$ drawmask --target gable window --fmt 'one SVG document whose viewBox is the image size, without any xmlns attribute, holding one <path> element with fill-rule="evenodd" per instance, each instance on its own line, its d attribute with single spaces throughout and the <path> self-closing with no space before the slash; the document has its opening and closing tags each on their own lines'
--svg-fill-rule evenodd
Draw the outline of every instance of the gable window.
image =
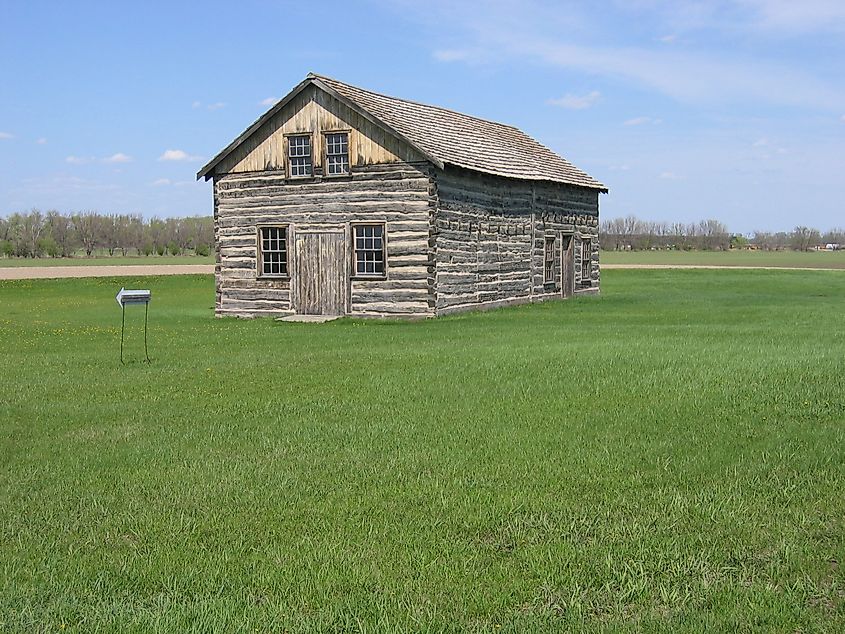
<svg viewBox="0 0 845 634">
<path fill-rule="evenodd" d="M 383 277 L 385 273 L 385 252 L 384 225 L 355 225 L 353 229 L 354 241 L 355 272 L 356 276 L 364 276 Z"/>
<path fill-rule="evenodd" d="M 585 286 L 591 286 L 592 257 L 591 240 L 582 240 L 581 245 L 581 284 Z"/>
<path fill-rule="evenodd" d="M 259 276 L 266 277 L 286 277 L 288 273 L 287 250 L 287 226 L 267 226 L 259 228 Z"/>
<path fill-rule="evenodd" d="M 349 155 L 349 136 L 347 132 L 325 133 L 326 155 L 326 175 L 339 175 L 348 174 L 350 170 Z"/>
<path fill-rule="evenodd" d="M 299 177 L 312 176 L 313 170 L 312 150 L 311 135 L 297 135 L 288 137 L 288 151 L 289 177 Z"/>
<path fill-rule="evenodd" d="M 545 238 L 544 249 L 544 283 L 551 283 L 555 281 L 555 239 L 552 235 Z"/>
</svg>

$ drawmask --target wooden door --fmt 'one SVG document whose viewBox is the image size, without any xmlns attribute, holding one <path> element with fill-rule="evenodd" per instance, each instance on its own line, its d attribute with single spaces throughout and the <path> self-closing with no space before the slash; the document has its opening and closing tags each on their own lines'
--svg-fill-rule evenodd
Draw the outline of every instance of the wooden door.
<svg viewBox="0 0 845 634">
<path fill-rule="evenodd" d="M 563 298 L 571 297 L 574 292 L 574 248 L 573 250 L 574 241 L 572 235 L 561 235 L 561 293 Z"/>
<path fill-rule="evenodd" d="M 302 233 L 296 232 L 295 237 L 295 268 L 293 272 L 295 279 L 295 307 L 297 314 L 318 315 L 342 315 L 346 313 L 347 279 L 346 267 L 347 263 L 345 233 Z"/>
</svg>

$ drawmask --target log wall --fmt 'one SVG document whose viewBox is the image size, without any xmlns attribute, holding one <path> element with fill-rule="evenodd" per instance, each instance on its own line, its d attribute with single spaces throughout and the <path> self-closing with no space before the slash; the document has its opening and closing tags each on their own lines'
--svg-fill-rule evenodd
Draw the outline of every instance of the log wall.
<svg viewBox="0 0 845 634">
<path fill-rule="evenodd" d="M 463 310 L 543 300 L 562 297 L 561 250 L 563 235 L 572 235 L 575 272 L 575 292 L 596 292 L 600 284 L 598 230 L 598 191 L 584 188 L 542 182 L 518 181 L 448 167 L 436 173 L 438 205 L 434 221 L 436 229 L 433 258 L 436 262 L 434 301 L 436 315 Z M 555 274 L 552 283 L 544 283 L 544 251 L 546 236 L 555 236 Z M 581 277 L 581 240 L 591 240 L 592 267 L 589 279 Z"/>
<path fill-rule="evenodd" d="M 217 240 L 217 314 L 247 316 L 292 314 L 295 304 L 289 279 L 261 279 L 257 274 L 257 227 L 262 224 L 288 224 L 288 266 L 294 258 L 292 251 L 297 231 L 341 231 L 351 237 L 351 222 L 386 223 L 386 279 L 351 279 L 349 296 L 349 314 L 363 316 L 433 316 L 435 307 L 432 300 L 433 264 L 429 259 L 432 228 L 431 222 L 436 204 L 432 173 L 427 163 L 393 163 L 355 168 L 351 176 L 344 179 L 311 179 L 306 182 L 286 181 L 283 173 L 270 171 L 228 174 L 214 177 L 215 225 Z M 348 256 L 351 264 L 352 253 L 350 237 Z"/>
</svg>

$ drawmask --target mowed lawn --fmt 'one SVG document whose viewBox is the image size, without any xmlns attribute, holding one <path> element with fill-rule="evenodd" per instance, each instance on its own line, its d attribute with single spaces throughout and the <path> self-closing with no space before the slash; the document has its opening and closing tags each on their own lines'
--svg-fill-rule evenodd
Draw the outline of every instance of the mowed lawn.
<svg viewBox="0 0 845 634">
<path fill-rule="evenodd" d="M 845 631 L 845 272 L 604 271 L 602 296 L 413 323 L 345 320 L 319 325 L 212 318 L 213 280 L 208 276 L 0 282 L 0 632 L 573 631 Z M 119 363 L 120 311 L 113 296 L 121 286 L 151 288 L 149 365 L 140 362 L 143 308 L 127 307 L 127 366 Z"/>
<path fill-rule="evenodd" d="M 755 251 L 734 250 L 726 251 L 601 251 L 601 264 L 622 265 L 679 265 L 804 268 L 845 269 L 845 250 L 832 252 L 824 251 L 799 252 L 795 251 Z"/>
</svg>

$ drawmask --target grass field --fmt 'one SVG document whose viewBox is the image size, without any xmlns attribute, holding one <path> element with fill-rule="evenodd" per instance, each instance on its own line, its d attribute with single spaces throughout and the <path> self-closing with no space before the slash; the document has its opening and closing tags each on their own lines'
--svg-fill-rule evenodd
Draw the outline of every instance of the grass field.
<svg viewBox="0 0 845 634">
<path fill-rule="evenodd" d="M 763 267 L 787 267 L 845 269 L 845 250 L 834 252 L 808 252 L 786 251 L 773 252 L 759 251 L 637 251 L 631 252 L 601 251 L 601 264 L 646 264 L 679 265 L 738 266 Z"/>
<path fill-rule="evenodd" d="M 210 276 L 0 282 L 0 632 L 562 631 L 844 631 L 845 609 L 845 273 L 834 272 L 708 271 L 609 271 L 603 274 L 603 296 L 411 323 L 342 320 L 323 325 L 212 319 L 213 281 Z M 135 285 L 153 289 L 149 336 L 153 364 L 139 363 L 142 309 L 127 308 L 127 366 L 118 361 L 120 315 L 114 292 Z"/>
<path fill-rule="evenodd" d="M 97 257 L 49 258 L 12 258 L 0 257 L 0 268 L 7 267 L 86 266 L 121 265 L 157 265 L 214 264 L 214 256 L 197 256 L 193 255 L 175 256 L 106 256 Z"/>
</svg>

